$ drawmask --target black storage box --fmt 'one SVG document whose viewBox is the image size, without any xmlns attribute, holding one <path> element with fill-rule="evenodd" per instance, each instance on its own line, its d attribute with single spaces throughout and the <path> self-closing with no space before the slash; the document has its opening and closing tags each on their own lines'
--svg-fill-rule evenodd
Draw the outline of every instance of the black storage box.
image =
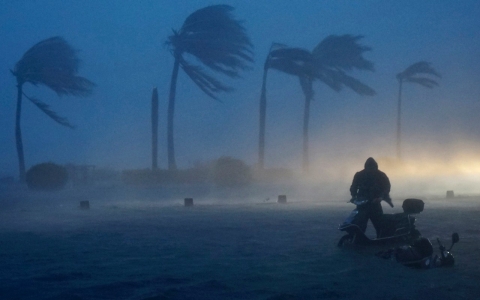
<svg viewBox="0 0 480 300">
<path fill-rule="evenodd" d="M 419 199 L 409 198 L 410 199 L 405 199 L 402 205 L 403 211 L 408 214 L 414 214 L 422 212 L 424 208 L 424 203 L 423 201 Z"/>
</svg>

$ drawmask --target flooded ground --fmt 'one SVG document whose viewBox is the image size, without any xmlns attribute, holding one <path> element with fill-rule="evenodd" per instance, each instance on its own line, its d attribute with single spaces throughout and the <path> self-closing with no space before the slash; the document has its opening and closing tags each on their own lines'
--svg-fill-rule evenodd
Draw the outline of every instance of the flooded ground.
<svg viewBox="0 0 480 300">
<path fill-rule="evenodd" d="M 116 187 L 79 192 L 63 191 L 58 193 L 2 192 L 0 218 L 0 293 L 3 299 L 261 299 L 475 299 L 479 293 L 480 265 L 478 258 L 480 247 L 480 197 L 445 199 L 425 199 L 425 210 L 417 216 L 417 227 L 425 237 L 431 239 L 437 253 L 436 237 L 448 244 L 452 232 L 460 233 L 460 242 L 452 249 L 456 259 L 455 267 L 423 270 L 410 269 L 395 262 L 378 258 L 373 254 L 386 247 L 359 247 L 339 248 L 335 245 L 342 234 L 336 228 L 354 207 L 341 199 L 319 199 L 298 194 L 288 198 L 288 204 L 279 204 L 263 195 L 243 199 L 238 194 L 219 201 L 218 193 L 211 199 L 206 192 L 194 199 L 194 207 L 184 207 L 180 193 L 170 197 L 159 189 L 128 189 Z M 401 199 L 394 199 L 395 208 L 383 207 L 386 213 L 401 212 Z M 90 199 L 90 210 L 79 210 L 79 201 Z"/>
</svg>

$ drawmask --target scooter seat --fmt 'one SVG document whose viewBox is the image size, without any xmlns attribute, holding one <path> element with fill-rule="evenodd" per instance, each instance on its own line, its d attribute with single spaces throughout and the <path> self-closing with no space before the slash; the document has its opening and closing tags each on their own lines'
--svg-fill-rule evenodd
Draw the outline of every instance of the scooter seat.
<svg viewBox="0 0 480 300">
<path fill-rule="evenodd" d="M 406 216 L 406 214 L 404 213 L 395 213 L 393 214 L 383 214 L 382 216 L 382 220 L 386 222 L 394 222 L 399 221 L 405 218 Z"/>
</svg>

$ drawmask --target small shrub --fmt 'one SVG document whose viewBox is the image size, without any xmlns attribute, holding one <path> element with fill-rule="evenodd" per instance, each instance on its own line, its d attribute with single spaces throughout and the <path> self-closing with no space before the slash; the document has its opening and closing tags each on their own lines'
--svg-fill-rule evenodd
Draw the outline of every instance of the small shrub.
<svg viewBox="0 0 480 300">
<path fill-rule="evenodd" d="M 38 164 L 32 167 L 27 171 L 26 176 L 26 181 L 27 185 L 30 189 L 37 190 L 45 190 L 49 191 L 62 189 L 66 184 L 68 180 L 68 176 L 66 168 L 62 166 L 50 162 L 48 163 L 44 163 Z"/>
<path fill-rule="evenodd" d="M 220 157 L 216 162 L 214 168 L 214 183 L 219 186 L 235 187 L 247 185 L 251 183 L 252 177 L 251 171 L 249 167 L 241 160 L 230 157 Z"/>
</svg>

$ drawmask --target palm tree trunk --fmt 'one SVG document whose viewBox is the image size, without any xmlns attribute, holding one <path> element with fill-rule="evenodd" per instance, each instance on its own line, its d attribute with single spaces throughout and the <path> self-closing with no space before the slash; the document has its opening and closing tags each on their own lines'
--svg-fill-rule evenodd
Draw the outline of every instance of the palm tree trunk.
<svg viewBox="0 0 480 300">
<path fill-rule="evenodd" d="M 396 141 L 397 159 L 400 160 L 401 158 L 401 108 L 402 90 L 402 86 L 403 82 L 400 78 L 399 83 L 398 103 L 397 114 L 397 132 Z"/>
<path fill-rule="evenodd" d="M 152 124 L 152 170 L 157 170 L 158 168 L 158 129 L 158 93 L 157 88 L 154 88 L 152 94 L 151 120 Z"/>
<path fill-rule="evenodd" d="M 175 57 L 174 67 L 172 72 L 171 81 L 169 95 L 168 111 L 167 124 L 167 141 L 168 163 L 168 170 L 173 171 L 177 169 L 175 160 L 174 145 L 173 125 L 174 115 L 174 110 L 176 91 L 176 85 L 178 76 L 179 64 L 179 58 Z"/>
<path fill-rule="evenodd" d="M 265 135 L 266 113 L 266 84 L 268 68 L 264 68 L 263 80 L 261 92 L 260 103 L 260 112 L 259 145 L 259 157 L 258 166 L 259 170 L 263 170 L 264 168 L 264 164 L 265 142 Z"/>
<path fill-rule="evenodd" d="M 304 118 L 303 127 L 303 162 L 302 166 L 303 168 L 303 172 L 306 176 L 309 172 L 309 139 L 308 134 L 309 124 L 310 104 L 313 97 L 313 80 L 307 79 L 306 85 L 307 84 L 306 88 L 304 88 L 305 96 Z"/>
<path fill-rule="evenodd" d="M 26 174 L 24 156 L 23 144 L 22 139 L 21 128 L 20 124 L 21 118 L 22 96 L 23 92 L 22 88 L 24 83 L 17 83 L 17 99 L 16 114 L 15 131 L 16 145 L 19 164 L 19 178 L 21 183 L 25 182 L 26 178 Z"/>
</svg>

